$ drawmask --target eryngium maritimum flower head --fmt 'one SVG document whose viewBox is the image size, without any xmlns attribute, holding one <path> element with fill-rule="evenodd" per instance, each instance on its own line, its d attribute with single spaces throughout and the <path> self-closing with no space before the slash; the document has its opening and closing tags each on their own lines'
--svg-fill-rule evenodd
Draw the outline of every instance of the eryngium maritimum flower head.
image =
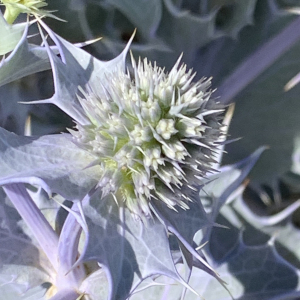
<svg viewBox="0 0 300 300">
<path fill-rule="evenodd" d="M 180 58 L 168 75 L 163 69 L 151 64 L 146 60 L 138 62 L 138 66 L 132 58 L 133 76 L 128 72 L 116 71 L 108 80 L 109 84 L 103 87 L 103 92 L 101 96 L 89 91 L 82 91 L 82 96 L 78 98 L 90 121 L 90 125 L 76 125 L 77 130 L 70 130 L 76 144 L 92 153 L 96 156 L 96 163 L 100 164 L 103 170 L 103 175 L 98 185 L 102 190 L 102 197 L 110 196 L 119 203 L 124 203 L 135 215 L 151 215 L 150 205 L 151 201 L 163 201 L 171 208 L 176 209 L 176 205 L 187 210 L 189 200 L 189 189 L 193 190 L 195 185 L 199 185 L 204 176 L 212 170 L 211 166 L 214 161 L 214 154 L 219 146 L 218 142 L 222 133 L 219 114 L 223 111 L 223 107 L 211 98 L 212 91 L 208 90 L 211 84 L 210 79 L 203 79 L 195 83 L 192 82 L 195 74 L 186 70 L 186 65 L 179 66 Z"/>
</svg>

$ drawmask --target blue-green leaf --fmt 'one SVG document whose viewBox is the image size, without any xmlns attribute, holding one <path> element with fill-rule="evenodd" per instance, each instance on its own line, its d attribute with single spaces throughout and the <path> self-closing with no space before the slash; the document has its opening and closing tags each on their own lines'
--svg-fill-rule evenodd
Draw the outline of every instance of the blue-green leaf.
<svg viewBox="0 0 300 300">
<path fill-rule="evenodd" d="M 103 87 L 109 79 L 110 74 L 119 68 L 124 69 L 125 67 L 125 58 L 129 48 L 131 40 L 121 54 L 111 61 L 103 62 L 92 56 L 83 50 L 78 48 L 57 35 L 53 32 L 44 23 L 43 25 L 55 42 L 61 56 L 62 60 L 57 57 L 50 48 L 44 39 L 49 57 L 53 74 L 55 91 L 54 95 L 49 99 L 30 102 L 33 103 L 50 103 L 54 104 L 68 114 L 68 115 L 81 124 L 90 124 L 77 98 L 78 91 L 78 87 L 85 89 L 91 89 L 98 95 L 102 95 L 104 92 Z"/>
<path fill-rule="evenodd" d="M 12 51 L 19 42 L 21 39 L 24 31 L 27 25 L 27 23 L 22 23 L 11 25 L 6 22 L 0 10 L 0 55 L 4 55 L 9 52 Z"/>
<path fill-rule="evenodd" d="M 156 33 L 157 28 L 161 20 L 162 14 L 162 5 L 161 0 L 143 1 L 125 0 L 121 1 L 115 0 L 108 0 L 107 2 L 113 6 L 118 9 L 136 26 L 138 33 L 141 33 L 143 37 L 147 38 L 149 37 L 153 37 Z"/>
<path fill-rule="evenodd" d="M 118 207 L 112 198 L 100 199 L 99 195 L 93 197 L 89 205 L 84 207 L 85 216 L 86 216 L 89 229 L 89 239 L 87 248 L 83 260 L 95 260 L 99 262 L 104 269 L 110 286 L 109 293 L 109 299 L 126 299 L 131 292 L 131 288 L 135 288 L 144 279 L 150 276 L 159 275 L 165 275 L 183 283 L 182 279 L 178 275 L 173 262 L 169 247 L 169 243 L 166 230 L 162 224 L 154 218 L 143 222 L 139 219 L 135 219 L 127 209 Z"/>
<path fill-rule="evenodd" d="M 97 166 L 86 168 L 95 158 L 90 154 L 76 146 L 68 137 L 68 135 L 52 135 L 40 137 L 21 137 L 0 128 L 0 167 L 1 171 L 0 180 L 0 184 L 4 184 L 16 182 L 26 182 L 39 185 L 49 192 L 57 193 L 70 200 L 80 200 L 97 182 L 97 178 L 100 178 L 99 169 Z"/>
<path fill-rule="evenodd" d="M 109 284 L 105 273 L 103 269 L 101 269 L 94 272 L 85 279 L 82 283 L 80 287 L 80 290 L 84 291 L 85 293 L 89 295 L 90 299 L 95 300 L 93 299 L 103 300 L 107 300 L 108 298 L 109 288 Z"/>
<path fill-rule="evenodd" d="M 27 39 L 27 28 L 26 28 L 18 44 L 12 53 L 5 59 L 0 62 L 0 86 L 18 79 L 26 76 L 32 74 L 49 69 L 50 67 L 49 61 L 46 49 L 44 47 L 28 44 Z"/>
<path fill-rule="evenodd" d="M 280 257 L 273 246 L 268 244 L 259 246 L 246 246 L 241 240 L 235 250 L 223 263 L 216 268 L 222 279 L 227 283 L 227 287 L 234 299 L 245 300 L 262 299 L 260 300 L 283 299 L 296 299 L 299 286 L 298 281 L 299 271 L 293 267 Z M 211 276 L 201 270 L 194 268 L 189 284 L 201 295 L 208 300 L 232 300 L 230 294 Z M 169 281 L 167 286 L 153 286 L 135 295 L 131 300 L 138 300 L 143 299 L 147 300 L 158 299 L 170 300 L 180 294 L 179 286 L 171 285 Z M 184 300 L 195 300 L 200 299 L 188 290 Z M 157 282 L 165 282 L 158 277 Z M 183 268 L 178 267 L 182 272 Z"/>
</svg>

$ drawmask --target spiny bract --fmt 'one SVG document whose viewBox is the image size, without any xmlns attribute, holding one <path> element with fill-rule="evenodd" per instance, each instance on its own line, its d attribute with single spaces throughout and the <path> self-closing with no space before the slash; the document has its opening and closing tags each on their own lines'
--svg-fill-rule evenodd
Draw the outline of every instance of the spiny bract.
<svg viewBox="0 0 300 300">
<path fill-rule="evenodd" d="M 211 98 L 212 91 L 207 89 L 211 86 L 211 80 L 204 78 L 196 83 L 192 83 L 194 76 L 192 70 L 186 71 L 186 65 L 180 65 L 180 57 L 168 75 L 163 69 L 149 63 L 147 59 L 137 64 L 132 57 L 133 76 L 120 70 L 115 71 L 107 80 L 108 84 L 102 87 L 103 91 L 102 95 L 97 95 L 90 87 L 86 90 L 80 89 L 82 95 L 77 97 L 90 121 L 89 125 L 76 124 L 77 130 L 71 130 L 75 144 L 96 155 L 95 164 L 102 166 L 103 174 L 98 186 L 102 189 L 102 197 L 112 196 L 117 203 L 124 203 L 133 213 L 139 216 L 151 215 L 150 202 L 160 200 L 164 202 L 171 208 L 176 209 L 175 205 L 188 210 L 189 192 L 193 190 L 195 185 L 199 185 L 206 174 L 212 170 L 211 166 L 214 161 L 214 153 L 218 150 L 221 133 L 220 115 L 223 111 L 223 106 Z"/>
</svg>

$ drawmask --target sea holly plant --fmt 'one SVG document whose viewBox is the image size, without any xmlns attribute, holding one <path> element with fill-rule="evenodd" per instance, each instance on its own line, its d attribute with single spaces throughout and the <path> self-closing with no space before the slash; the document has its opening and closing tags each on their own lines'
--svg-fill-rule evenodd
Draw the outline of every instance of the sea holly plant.
<svg viewBox="0 0 300 300">
<path fill-rule="evenodd" d="M 95 259 L 102 264 L 109 282 L 109 297 L 114 299 L 127 298 L 131 290 L 131 285 L 153 275 L 164 274 L 185 284 L 176 271 L 169 248 L 166 229 L 156 215 L 161 214 L 167 209 L 184 211 L 189 209 L 188 202 L 193 202 L 192 195 L 196 189 L 194 185 L 208 172 L 213 161 L 213 152 L 217 151 L 218 141 L 222 133 L 218 117 L 223 109 L 213 102 L 209 103 L 211 93 L 207 91 L 209 81 L 192 84 L 192 74 L 176 64 L 172 72 L 166 76 L 162 70 L 146 62 L 137 66 L 133 63 L 135 78 L 134 84 L 129 73 L 124 73 L 124 60 L 127 49 L 113 61 L 106 63 L 100 62 L 50 32 L 59 45 L 60 53 L 65 62 L 61 62 L 48 47 L 49 55 L 55 79 L 55 95 L 50 99 L 43 102 L 55 103 L 72 116 L 76 121 L 77 131 L 72 131 L 72 136 L 64 135 L 55 136 L 51 143 L 47 137 L 45 142 L 29 138 L 29 144 L 25 141 L 24 147 L 37 143 L 38 152 L 43 152 L 42 147 L 48 152 L 40 162 L 34 161 L 44 170 L 46 160 L 57 160 L 49 163 L 54 172 L 60 173 L 57 177 L 49 170 L 43 175 L 37 170 L 38 166 L 27 165 L 24 170 L 12 175 L 10 166 L 3 174 L 4 189 L 16 207 L 21 206 L 18 210 L 28 224 L 36 223 L 39 218 L 28 215 L 28 210 L 24 212 L 20 197 L 29 200 L 26 190 L 19 185 L 11 185 L 12 182 L 40 183 L 46 190 L 57 193 L 69 200 L 74 201 L 78 211 L 74 207 L 63 228 L 68 231 L 68 236 L 76 246 L 81 228 L 85 229 L 86 239 L 81 258 L 74 267 L 77 252 L 68 245 L 71 250 L 62 247 L 49 226 L 38 226 L 48 231 L 46 243 L 40 232 L 35 232 L 36 237 L 57 273 L 54 285 L 57 290 L 65 296 L 65 290 L 70 289 L 71 294 L 80 289 L 79 285 L 84 278 L 81 261 Z M 207 269 L 211 269 L 206 260 L 195 251 L 183 236 L 181 240 Z M 199 215 L 202 226 L 209 225 L 209 221 L 199 203 L 193 212 Z M 75 58 L 81 54 L 81 64 L 90 64 L 91 59 L 97 73 L 91 75 L 89 70 L 75 62 Z M 65 258 L 61 258 L 59 267 L 56 257 L 61 251 L 65 255 L 67 250 L 73 255 L 64 263 Z M 203 152 L 198 154 L 196 150 L 202 144 Z M 95 234 L 98 236 L 96 244 L 91 242 Z M 78 230 L 73 229 L 76 215 Z M 163 202 L 155 208 L 155 201 Z M 58 151 L 48 149 L 50 144 Z M 129 274 L 129 278 L 124 278 L 123 272 Z M 82 96 L 76 96 L 76 91 L 81 92 Z M 133 234 L 136 238 L 132 240 L 129 234 Z M 67 68 L 70 63 L 74 70 Z M 132 278 L 136 272 L 138 278 Z M 137 258 L 132 257 L 132 250 Z M 62 162 L 60 167 L 57 158 Z M 143 262 L 147 256 L 149 261 Z M 72 231 L 67 227 L 72 225 Z M 69 162 L 62 158 L 69 158 Z"/>
<path fill-rule="evenodd" d="M 207 293 L 206 284 L 216 286 L 225 293 L 224 299 L 242 296 L 236 280 L 232 279 L 227 287 L 218 273 L 230 273 L 230 267 L 215 262 L 227 256 L 229 263 L 236 263 L 233 274 L 248 273 L 248 269 L 238 269 L 247 255 L 256 258 L 254 249 L 249 249 L 239 240 L 234 244 L 239 246 L 234 255 L 224 254 L 214 239 L 216 229 L 225 230 L 218 219 L 220 210 L 234 195 L 242 193 L 244 180 L 264 149 L 259 149 L 242 162 L 220 169 L 221 155 L 226 136 L 227 117 L 223 120 L 226 108 L 214 98 L 210 79 L 194 80 L 194 75 L 179 59 L 169 73 L 147 60 L 132 60 L 131 67 L 125 68 L 125 61 L 132 39 L 121 54 L 111 61 L 102 62 L 56 34 L 39 18 L 40 34 L 44 43 L 39 49 L 40 56 L 34 56 L 33 47 L 28 45 L 26 30 L 11 54 L 3 60 L 0 70 L 0 78 L 5 78 L 3 72 L 13 79 L 17 58 L 23 53 L 23 63 L 18 78 L 51 66 L 54 82 L 54 95 L 49 99 L 30 102 L 56 105 L 74 120 L 74 128 L 70 128 L 68 133 L 35 137 L 18 136 L 0 128 L 0 183 L 5 193 L 1 193 L 1 261 L 0 278 L 2 295 L 7 299 L 148 299 L 152 297 L 166 299 L 196 299 Z M 266 247 L 260 250 L 277 269 L 284 269 L 287 275 L 283 280 L 272 277 L 266 284 L 284 283 L 296 270 Z M 244 295 L 249 298 L 254 294 L 265 295 L 259 288 L 251 286 Z M 282 287 L 280 294 L 290 294 L 294 287 Z M 28 57 L 37 61 L 34 67 L 26 65 Z M 156 291 L 149 295 L 148 287 Z M 210 294 L 206 299 L 216 299 Z M 55 46 L 48 46 L 51 39 Z M 211 203 L 205 203 L 208 195 Z"/>
</svg>

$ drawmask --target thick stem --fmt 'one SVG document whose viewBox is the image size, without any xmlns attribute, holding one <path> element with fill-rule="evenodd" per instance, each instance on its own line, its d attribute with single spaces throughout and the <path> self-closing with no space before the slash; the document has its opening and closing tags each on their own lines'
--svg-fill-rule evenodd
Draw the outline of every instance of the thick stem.
<svg viewBox="0 0 300 300">
<path fill-rule="evenodd" d="M 58 237 L 54 230 L 36 205 L 28 193 L 26 189 L 22 183 L 16 183 L 14 184 L 10 184 L 3 186 L 4 191 L 10 199 L 14 206 L 37 240 L 40 246 L 48 258 L 52 265 L 57 272 L 58 269 L 58 262 L 57 258 L 58 248 Z"/>
<path fill-rule="evenodd" d="M 238 93 L 242 91 L 246 87 L 273 63 L 296 43 L 300 38 L 300 18 L 298 18 L 290 24 L 273 38 L 257 50 L 235 69 L 232 74 L 225 79 L 217 90 L 217 94 L 221 96 L 222 103 L 226 104 L 233 102 Z"/>
<path fill-rule="evenodd" d="M 58 250 L 59 268 L 57 276 L 56 286 L 58 290 L 66 288 L 67 286 L 71 288 L 78 289 L 81 283 L 86 276 L 85 272 L 84 267 L 81 263 L 73 269 L 75 263 L 78 258 L 78 246 L 82 228 L 75 218 L 72 213 L 69 213 L 63 226 L 61 234 L 60 234 Z M 74 210 L 74 213 L 78 213 L 78 212 Z"/>
</svg>

